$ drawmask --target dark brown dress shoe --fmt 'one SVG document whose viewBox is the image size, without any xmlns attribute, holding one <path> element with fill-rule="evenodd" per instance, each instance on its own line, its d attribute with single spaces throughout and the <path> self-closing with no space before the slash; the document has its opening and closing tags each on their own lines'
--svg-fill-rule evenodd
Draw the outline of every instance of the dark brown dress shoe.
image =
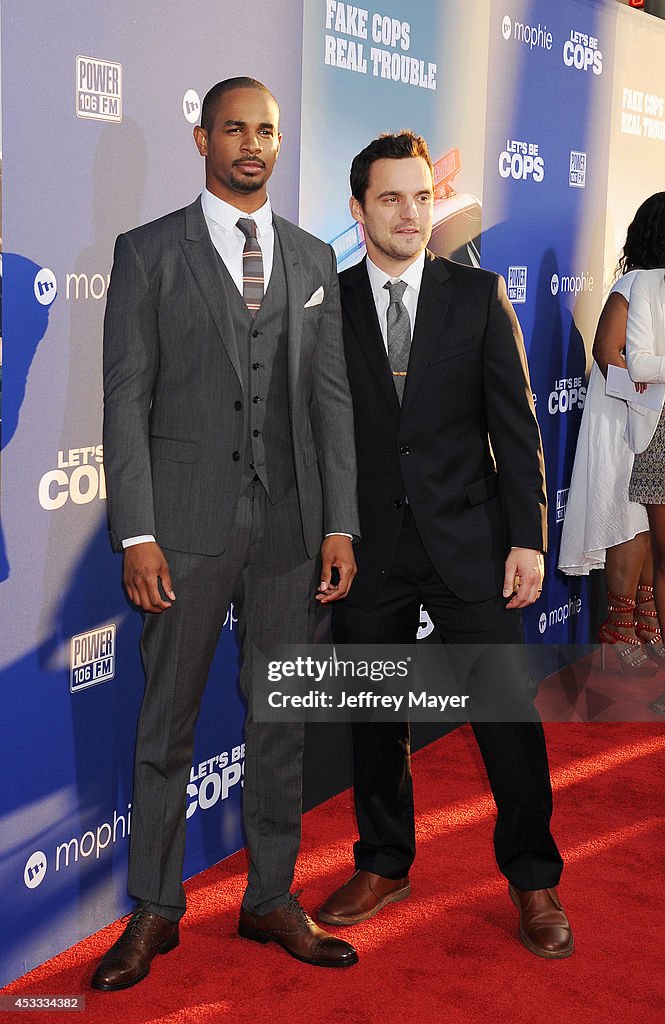
<svg viewBox="0 0 665 1024">
<path fill-rule="evenodd" d="M 297 898 L 298 894 L 291 896 L 287 903 L 264 915 L 256 915 L 241 907 L 238 931 L 240 936 L 260 943 L 277 942 L 292 956 L 305 963 L 325 967 L 346 967 L 358 962 L 358 954 L 352 945 L 329 934 L 317 926 L 301 907 Z"/>
<path fill-rule="evenodd" d="M 392 880 L 365 870 L 358 870 L 349 880 L 332 894 L 319 910 L 318 917 L 324 922 L 336 925 L 353 925 L 366 920 L 376 914 L 386 905 L 403 900 L 410 895 L 411 888 L 408 876 L 401 879 Z"/>
<path fill-rule="evenodd" d="M 152 960 L 157 953 L 165 954 L 179 945 L 179 925 L 160 916 L 138 908 L 133 914 L 123 933 L 102 959 L 91 981 L 92 987 L 104 991 L 113 991 L 127 988 L 139 982 L 148 975 Z"/>
<path fill-rule="evenodd" d="M 527 949 L 536 955 L 546 958 L 566 958 L 574 952 L 574 940 L 570 924 L 558 897 L 556 887 L 543 889 L 522 891 L 509 884 L 509 893 L 520 914 L 520 939 Z"/>
</svg>

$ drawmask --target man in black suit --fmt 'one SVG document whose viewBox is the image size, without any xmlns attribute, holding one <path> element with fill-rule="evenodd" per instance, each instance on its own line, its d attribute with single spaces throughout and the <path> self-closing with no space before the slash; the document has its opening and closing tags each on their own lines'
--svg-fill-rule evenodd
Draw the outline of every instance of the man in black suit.
<svg viewBox="0 0 665 1024">
<path fill-rule="evenodd" d="M 498 810 L 494 852 L 520 914 L 520 939 L 533 954 L 558 959 L 573 953 L 573 936 L 556 891 L 563 864 L 549 827 L 552 796 L 543 728 L 530 696 L 520 610 L 536 600 L 542 587 L 546 526 L 546 501 L 542 452 L 521 332 L 500 276 L 433 256 L 426 248 L 431 232 L 433 205 L 433 168 L 425 140 L 407 132 L 378 138 L 354 158 L 351 171 L 351 214 L 364 228 L 368 258 L 340 275 L 345 349 L 354 407 L 362 542 L 355 547 L 358 573 L 352 593 L 333 609 L 333 632 L 336 643 L 412 643 L 418 626 L 422 600 L 459 670 L 466 674 L 471 666 L 469 646 L 507 644 L 519 652 L 510 686 L 494 697 L 498 721 L 472 721 Z M 354 846 L 356 873 L 323 904 L 320 919 L 340 925 L 357 923 L 410 894 L 409 869 L 416 853 L 408 723 L 353 726 L 355 801 L 360 840 Z"/>
</svg>

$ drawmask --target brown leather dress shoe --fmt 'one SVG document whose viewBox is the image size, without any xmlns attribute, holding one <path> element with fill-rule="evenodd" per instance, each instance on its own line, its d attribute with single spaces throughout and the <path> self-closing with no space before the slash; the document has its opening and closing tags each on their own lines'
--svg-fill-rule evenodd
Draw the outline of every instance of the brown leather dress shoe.
<svg viewBox="0 0 665 1024">
<path fill-rule="evenodd" d="M 104 956 L 93 976 L 91 983 L 93 988 L 105 991 L 113 991 L 127 988 L 137 983 L 147 976 L 154 956 L 159 953 L 165 954 L 179 945 L 179 925 L 158 915 L 138 908 L 133 914 L 123 933 Z"/>
<path fill-rule="evenodd" d="M 336 925 L 353 925 L 369 919 L 388 904 L 401 901 L 410 895 L 411 887 L 408 876 L 401 879 L 391 880 L 366 870 L 357 870 L 349 880 L 332 894 L 319 910 L 318 917 L 324 922 Z"/>
<path fill-rule="evenodd" d="M 265 915 L 256 915 L 241 907 L 238 931 L 240 936 L 260 943 L 277 942 L 293 957 L 307 964 L 325 967 L 344 967 L 357 963 L 358 955 L 353 946 L 332 936 L 317 926 L 297 902 L 299 893 L 290 897 L 289 901 Z"/>
<path fill-rule="evenodd" d="M 527 949 L 536 955 L 546 958 L 567 958 L 574 952 L 574 940 L 570 924 L 558 897 L 556 887 L 534 890 L 522 891 L 509 884 L 509 893 L 520 914 L 520 939 Z"/>
</svg>

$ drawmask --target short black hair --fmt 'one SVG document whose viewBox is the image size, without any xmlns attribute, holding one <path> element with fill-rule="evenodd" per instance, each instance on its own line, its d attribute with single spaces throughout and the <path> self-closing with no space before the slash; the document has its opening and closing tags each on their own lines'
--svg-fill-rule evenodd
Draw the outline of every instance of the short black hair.
<svg viewBox="0 0 665 1024">
<path fill-rule="evenodd" d="M 619 272 L 623 274 L 633 269 L 654 269 L 665 266 L 665 192 L 659 192 L 652 195 L 641 204 L 627 230 L 627 236 L 619 262 Z"/>
<path fill-rule="evenodd" d="M 213 86 L 205 95 L 202 106 L 201 119 L 201 127 L 208 131 L 213 128 L 217 106 L 220 99 L 227 92 L 240 89 L 254 89 L 266 93 L 275 103 L 279 112 L 279 106 L 274 96 L 264 84 L 254 78 L 241 76 L 224 80 Z"/>
<path fill-rule="evenodd" d="M 427 144 L 424 138 L 408 129 L 396 134 L 384 133 L 374 140 L 353 158 L 350 174 L 350 187 L 353 196 L 362 206 L 369 182 L 371 165 L 378 159 L 401 159 L 419 157 L 425 159 L 433 177 L 433 165 Z"/>
</svg>

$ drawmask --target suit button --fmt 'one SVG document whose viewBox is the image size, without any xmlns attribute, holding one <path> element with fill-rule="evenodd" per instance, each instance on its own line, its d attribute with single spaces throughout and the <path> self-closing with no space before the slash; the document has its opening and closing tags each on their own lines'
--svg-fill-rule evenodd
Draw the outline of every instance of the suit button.
<svg viewBox="0 0 665 1024">
<path fill-rule="evenodd" d="M 254 396 L 252 400 L 254 404 L 257 404 L 261 402 L 262 401 L 261 397 L 257 395 L 258 396 Z"/>
<path fill-rule="evenodd" d="M 258 429 L 254 429 L 253 432 L 253 436 L 256 437 L 260 436 L 260 432 L 261 433 Z"/>
<path fill-rule="evenodd" d="M 259 368 L 263 368 L 264 364 L 263 364 L 259 362 L 255 362 L 251 365 L 254 370 L 258 370 Z"/>
<path fill-rule="evenodd" d="M 235 402 L 234 406 L 235 410 L 240 411 L 242 408 L 242 402 L 238 400 L 238 401 Z"/>
<path fill-rule="evenodd" d="M 403 503 L 401 499 L 398 499 L 394 501 L 394 505 L 395 509 L 399 509 L 402 507 Z"/>
<path fill-rule="evenodd" d="M 249 467 L 252 470 L 256 469 L 255 468 L 255 466 L 253 462 L 250 462 Z"/>
<path fill-rule="evenodd" d="M 253 330 L 252 332 L 252 336 L 253 338 L 257 338 L 259 336 L 260 332 L 257 330 Z"/>
<path fill-rule="evenodd" d="M 232 454 L 232 458 L 235 462 L 239 461 L 240 457 L 240 453 L 238 451 L 234 451 Z"/>
<path fill-rule="evenodd" d="M 410 454 L 410 447 L 407 445 L 401 445 L 399 451 L 401 456 L 406 456 Z"/>
</svg>

